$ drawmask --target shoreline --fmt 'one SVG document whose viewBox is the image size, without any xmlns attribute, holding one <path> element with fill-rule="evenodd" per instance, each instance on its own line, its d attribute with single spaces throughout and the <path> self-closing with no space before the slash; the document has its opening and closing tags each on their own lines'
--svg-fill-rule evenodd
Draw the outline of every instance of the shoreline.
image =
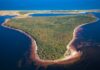
<svg viewBox="0 0 100 70">
<path fill-rule="evenodd" d="M 31 60 L 36 62 L 36 64 L 42 66 L 47 67 L 48 65 L 57 64 L 59 65 L 64 64 L 69 64 L 67 65 L 72 64 L 78 61 L 79 60 L 80 60 L 82 53 L 81 53 L 77 51 L 73 51 L 70 53 L 73 53 L 68 56 L 63 57 L 65 58 L 54 60 L 46 60 L 40 59 L 37 53 L 38 48 L 35 40 L 28 34 L 26 32 L 19 29 L 12 28 L 4 25 L 6 23 L 11 19 L 6 19 L 4 23 L 1 24 L 1 26 L 11 29 L 15 30 L 24 34 L 30 38 L 31 40 L 31 44 L 30 51 L 32 52 L 28 52 L 31 54 L 30 57 Z M 73 38 L 72 39 L 66 47 L 67 49 L 68 47 L 68 45 L 75 39 L 74 34 L 78 28 L 84 25 L 91 24 L 89 23 L 85 23 L 87 24 L 83 24 L 76 27 L 73 32 Z M 97 18 L 97 19 L 96 21 L 90 22 L 92 23 L 97 22 L 99 18 L 98 19 L 97 17 L 93 15 L 93 16 Z M 65 53 L 67 51 L 66 49 Z M 15 16 L 14 18 L 16 18 Z M 69 50 L 70 50 L 70 49 L 69 48 Z"/>
</svg>

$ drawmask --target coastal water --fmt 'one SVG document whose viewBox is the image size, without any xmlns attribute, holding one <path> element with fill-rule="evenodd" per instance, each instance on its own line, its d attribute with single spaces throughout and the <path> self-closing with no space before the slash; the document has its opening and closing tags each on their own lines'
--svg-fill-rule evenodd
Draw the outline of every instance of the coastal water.
<svg viewBox="0 0 100 70">
<path fill-rule="evenodd" d="M 31 14 L 29 15 L 34 17 L 35 15 L 36 17 L 40 16 L 44 17 L 42 16 L 68 16 L 73 15 L 71 14 Z M 72 14 L 74 15 L 76 15 L 76 14 Z"/>
<path fill-rule="evenodd" d="M 1 68 L 2 66 L 5 67 L 11 67 L 10 65 L 12 65 L 13 68 L 15 66 L 14 64 L 9 64 L 12 63 L 20 59 L 21 56 L 22 58 L 22 54 L 26 52 L 30 46 L 31 44 L 31 40 L 25 35 L 24 34 L 14 30 L 7 28 L 6 28 L 2 26 L 1 27 L 2 22 L 3 24 L 5 20 L 9 18 L 13 18 L 15 16 L 0 16 L 0 64 Z M 99 20 L 96 22 L 92 23 L 82 26 L 83 30 L 80 32 L 79 37 L 81 37 L 86 41 L 93 41 L 95 43 L 99 43 L 100 45 L 100 20 Z M 91 63 L 89 67 L 89 62 L 88 64 L 86 63 L 87 61 L 84 62 L 80 63 L 67 68 L 62 66 L 56 66 L 58 67 L 54 66 L 56 67 L 52 66 L 48 67 L 47 70 L 64 70 L 64 68 L 70 70 L 78 70 L 76 69 L 81 70 L 79 69 L 83 70 L 87 70 L 86 69 L 82 69 L 81 67 L 85 68 L 87 67 L 88 69 L 91 65 Z M 48 14 L 50 15 L 46 14 L 38 14 L 34 15 L 31 16 L 54 16 L 56 15 Z M 100 13 L 93 13 L 96 17 L 100 18 Z M 99 62 L 95 65 L 94 66 L 94 67 L 100 65 L 99 61 L 100 63 L 100 61 L 98 60 L 100 59 L 96 60 L 97 61 Z M 39 70 L 43 70 L 45 69 L 40 67 Z M 35 67 L 32 68 L 35 69 Z M 92 46 L 95 47 L 97 46 Z M 57 14 L 56 16 L 58 16 Z M 3 62 L 4 61 L 6 62 Z"/>
<path fill-rule="evenodd" d="M 11 69 L 16 68 L 15 65 L 16 67 L 15 63 L 18 63 L 16 61 L 20 60 L 22 56 L 23 52 L 24 54 L 30 46 L 31 44 L 31 40 L 25 35 L 17 31 L 7 28 L 6 28 L 2 26 L 1 25 L 1 24 L 5 22 L 5 20 L 9 18 L 10 19 L 14 17 L 15 16 L 0 16 L 0 70 L 1 69 L 3 68 L 4 70 L 9 69 L 10 69 L 11 66 L 13 68 Z"/>
<path fill-rule="evenodd" d="M 84 29 L 80 32 L 80 37 L 81 37 L 86 41 L 94 42 L 99 44 L 100 42 L 100 13 L 94 13 L 93 12 L 94 16 L 96 16 L 98 20 L 96 22 L 90 23 L 81 27 Z"/>
</svg>

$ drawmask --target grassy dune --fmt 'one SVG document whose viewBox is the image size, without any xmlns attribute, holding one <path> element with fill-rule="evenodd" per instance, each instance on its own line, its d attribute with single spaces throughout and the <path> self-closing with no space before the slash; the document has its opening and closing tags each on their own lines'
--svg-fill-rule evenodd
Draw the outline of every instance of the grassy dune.
<svg viewBox="0 0 100 70">
<path fill-rule="evenodd" d="M 86 15 L 66 16 L 57 16 L 47 17 L 49 16 L 43 17 L 38 17 L 22 18 L 16 18 L 12 19 L 6 23 L 5 24 L 5 25 L 10 27 L 15 28 L 22 30 L 26 32 L 30 35 L 36 40 L 38 48 L 38 52 L 37 50 L 39 56 L 41 59 L 45 59 L 52 60 L 62 58 L 64 54 L 67 49 L 66 50 L 66 46 L 72 38 L 72 34 L 74 29 L 79 25 L 86 23 L 89 23 L 97 19 L 91 15 L 86 14 Z"/>
</svg>

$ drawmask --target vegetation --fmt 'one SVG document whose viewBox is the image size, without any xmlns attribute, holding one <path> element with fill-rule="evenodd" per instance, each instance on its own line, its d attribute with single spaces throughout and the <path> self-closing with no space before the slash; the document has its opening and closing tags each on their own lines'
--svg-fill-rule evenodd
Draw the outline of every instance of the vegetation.
<svg viewBox="0 0 100 70">
<path fill-rule="evenodd" d="M 86 14 L 82 15 L 83 14 L 79 15 L 81 14 L 77 15 L 65 16 L 55 16 L 49 17 L 51 16 L 42 17 L 38 17 L 34 16 L 36 17 L 24 18 L 16 18 L 12 19 L 5 24 L 5 25 L 10 27 L 15 28 L 22 30 L 26 32 L 30 35 L 36 40 L 38 48 L 38 51 L 37 51 L 40 58 L 42 59 L 46 59 L 51 60 L 58 59 L 62 57 L 63 57 L 64 54 L 67 49 L 66 50 L 66 46 L 72 38 L 72 34 L 74 29 L 79 25 L 86 23 L 89 23 L 95 20 L 96 20 L 96 18 L 91 16 L 91 15 Z"/>
</svg>

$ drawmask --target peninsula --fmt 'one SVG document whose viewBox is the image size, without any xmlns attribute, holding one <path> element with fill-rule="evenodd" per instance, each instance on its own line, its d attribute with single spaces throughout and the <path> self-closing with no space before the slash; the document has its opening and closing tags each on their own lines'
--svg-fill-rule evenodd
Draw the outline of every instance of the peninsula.
<svg viewBox="0 0 100 70">
<path fill-rule="evenodd" d="M 15 18 L 10 20 L 6 23 L 5 24 L 5 25 L 10 27 L 12 28 L 16 28 L 21 30 L 27 33 L 28 34 L 36 41 L 37 45 L 38 48 L 37 53 L 41 59 L 46 60 L 54 60 L 63 58 L 64 56 L 65 51 L 67 50 L 66 47 L 71 40 L 73 36 L 73 30 L 78 26 L 85 23 L 89 23 L 95 20 L 95 18 L 90 15 L 86 14 L 87 15 L 78 14 L 80 15 L 68 16 L 55 16 L 49 17 L 51 16 L 41 17 L 36 17 L 20 18 Z M 70 51 L 69 50 L 68 55 L 70 55 Z"/>
</svg>

